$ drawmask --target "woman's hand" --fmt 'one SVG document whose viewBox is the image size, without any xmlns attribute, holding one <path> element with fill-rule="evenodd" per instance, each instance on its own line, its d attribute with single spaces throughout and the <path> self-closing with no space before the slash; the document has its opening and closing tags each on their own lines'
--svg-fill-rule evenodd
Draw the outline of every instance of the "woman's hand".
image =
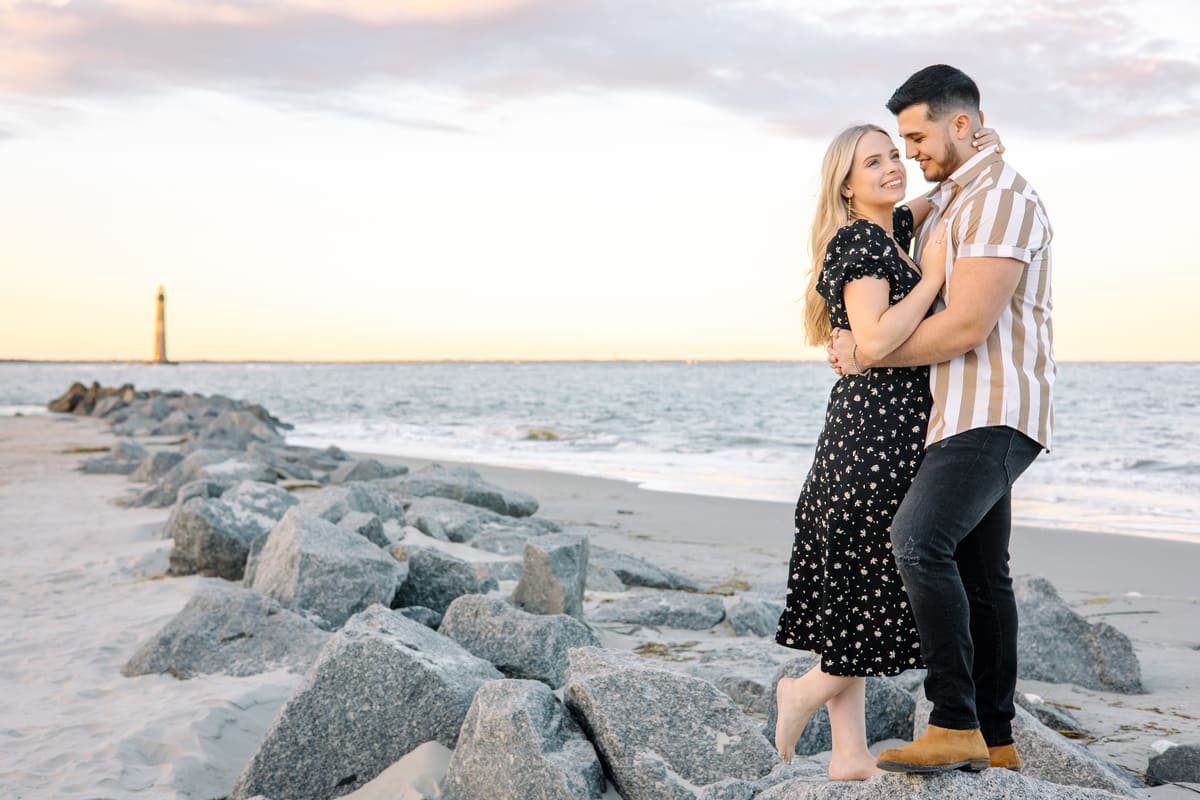
<svg viewBox="0 0 1200 800">
<path fill-rule="evenodd" d="M 919 264 L 923 281 L 927 280 L 934 281 L 939 287 L 945 282 L 948 223 L 947 219 L 942 219 L 926 241 L 922 250 Z"/>
<path fill-rule="evenodd" d="M 997 154 L 1004 154 L 1005 148 L 998 134 L 994 129 L 983 127 L 974 133 L 974 138 L 972 143 L 977 150 L 981 150 L 989 146 L 995 145 Z"/>
</svg>

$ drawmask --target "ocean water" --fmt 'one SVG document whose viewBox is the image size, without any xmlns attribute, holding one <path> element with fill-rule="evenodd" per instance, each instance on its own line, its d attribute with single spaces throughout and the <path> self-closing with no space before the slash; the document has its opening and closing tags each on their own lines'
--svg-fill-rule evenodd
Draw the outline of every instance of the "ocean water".
<svg viewBox="0 0 1200 800">
<path fill-rule="evenodd" d="M 260 403 L 296 428 L 287 435 L 290 442 L 377 453 L 482 462 L 631 480 L 648 489 L 793 502 L 808 470 L 834 376 L 822 363 L 791 362 L 383 363 L 191 363 L 165 367 L 133 363 L 9 363 L 0 363 L 0 414 L 39 413 L 74 381 L 221 394 Z M 1200 542 L 1200 364 L 1062 363 L 1056 390 L 1056 435 L 1053 452 L 1041 456 L 1014 489 L 1014 512 L 1019 522 Z"/>
</svg>

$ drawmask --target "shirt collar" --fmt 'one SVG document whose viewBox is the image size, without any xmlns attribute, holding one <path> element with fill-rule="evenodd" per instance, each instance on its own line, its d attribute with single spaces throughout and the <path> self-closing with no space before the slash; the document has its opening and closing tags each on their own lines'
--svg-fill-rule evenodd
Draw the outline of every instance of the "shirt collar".
<svg viewBox="0 0 1200 800">
<path fill-rule="evenodd" d="M 996 151 L 996 147 L 992 145 L 982 150 L 963 164 L 948 178 L 946 182 L 952 182 L 960 188 L 964 188 L 972 182 L 989 166 L 1003 159 Z"/>
<path fill-rule="evenodd" d="M 964 188 L 974 181 L 986 168 L 1003 159 L 993 145 L 985 148 L 963 164 L 950 176 L 935 187 L 927 196 L 933 205 L 940 211 L 944 210 L 949 200 L 956 195 L 959 189 Z"/>
</svg>

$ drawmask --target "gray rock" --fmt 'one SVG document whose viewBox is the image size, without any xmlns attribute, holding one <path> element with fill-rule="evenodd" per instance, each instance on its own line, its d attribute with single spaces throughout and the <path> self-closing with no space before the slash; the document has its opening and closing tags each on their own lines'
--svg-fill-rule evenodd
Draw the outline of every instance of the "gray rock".
<svg viewBox="0 0 1200 800">
<path fill-rule="evenodd" d="M 296 507 L 289 510 L 269 534 L 258 557 L 251 588 L 274 598 L 286 607 L 314 613 L 332 627 L 338 627 L 354 614 L 375 603 L 389 604 L 404 573 L 404 565 L 356 533 L 341 529 L 323 519 L 310 515 Z"/>
<path fill-rule="evenodd" d="M 499 555 L 517 555 L 523 552 L 524 544 L 531 537 L 524 532 L 512 529 L 499 529 L 485 532 L 481 532 L 473 536 L 470 541 L 472 547 Z M 425 533 L 436 538 L 441 538 L 427 529 Z M 440 530 L 431 526 L 430 530 Z M 444 537 L 444 529 L 440 529 Z"/>
<path fill-rule="evenodd" d="M 242 585 L 246 587 L 252 587 L 255 581 L 258 565 L 262 550 L 266 543 L 269 535 L 261 536 L 251 542 L 249 547 L 242 580 Z"/>
<path fill-rule="evenodd" d="M 86 459 L 80 466 L 81 471 L 87 474 L 114 474 L 129 475 L 136 471 L 139 465 L 137 461 L 116 458 L 112 456 L 93 456 Z"/>
<path fill-rule="evenodd" d="M 528 611 L 539 614 L 565 614 L 579 618 L 583 616 L 582 602 L 586 583 L 589 548 L 587 537 L 568 534 L 548 534 L 525 542 L 523 550 L 522 575 L 513 595 L 513 603 Z"/>
<path fill-rule="evenodd" d="M 545 682 L 555 689 L 561 686 L 567 665 L 568 651 L 573 648 L 587 646 L 599 647 L 599 643 L 591 629 L 575 618 L 563 614 L 549 615 L 527 613 L 501 599 L 475 595 L 467 595 L 455 599 L 447 610 L 438 631 L 456 641 L 470 652 L 492 663 L 508 677 L 532 679 Z"/>
<path fill-rule="evenodd" d="M 866 731 L 868 744 L 889 739 L 908 739 L 913 728 L 915 701 L 912 695 L 900 688 L 888 678 L 868 677 L 866 681 Z M 777 717 L 776 688 L 780 677 L 800 677 L 819 662 L 819 657 L 810 653 L 800 653 L 780 667 L 773 676 L 768 695 L 769 711 L 763 734 L 773 737 Z M 832 749 L 832 739 L 827 709 L 823 706 L 812 718 L 797 743 L 796 752 L 802 755 L 808 755 Z"/>
<path fill-rule="evenodd" d="M 344 462 L 338 465 L 329 475 L 329 482 L 336 485 L 354 481 L 367 481 L 400 476 L 408 473 L 408 467 L 400 465 L 396 466 L 387 466 L 374 459 L 365 459 Z"/>
<path fill-rule="evenodd" d="M 308 481 L 316 481 L 316 477 L 308 462 L 308 452 L 303 448 L 294 448 L 259 442 L 251 442 L 246 449 L 247 454 L 271 466 L 281 479 Z"/>
<path fill-rule="evenodd" d="M 249 510 L 275 521 L 281 520 L 287 510 L 299 503 L 299 499 L 288 491 L 272 483 L 244 480 L 233 485 L 220 496 L 223 501 L 239 505 Z"/>
<path fill-rule="evenodd" d="M 888 678 L 899 687 L 910 693 L 914 693 L 922 687 L 927 674 L 926 669 L 909 669 L 895 676 Z"/>
<path fill-rule="evenodd" d="M 1059 597 L 1053 586 L 1044 579 L 1031 576 L 1017 576 L 1013 582 L 1019 611 L 1018 654 L 1019 676 L 1024 679 L 1061 683 L 1071 683 L 1089 688 L 1126 693 L 1143 693 L 1140 665 L 1128 637 L 1106 623 L 1090 624 L 1067 606 Z"/>
<path fill-rule="evenodd" d="M 158 436 L 171 435 L 175 436 L 192 433 L 199 427 L 191 415 L 181 410 L 176 410 L 151 427 L 149 431 L 150 435 Z"/>
<path fill-rule="evenodd" d="M 132 440 L 127 439 L 121 441 L 114 445 L 111 451 L 111 455 L 115 458 L 125 460 L 140 462 L 146 458 L 149 454 L 148 450 L 144 445 Z"/>
<path fill-rule="evenodd" d="M 519 543 L 508 554 L 519 553 L 524 539 L 560 531 L 560 525 L 551 521 L 533 517 L 517 518 L 474 505 L 436 496 L 415 498 L 407 508 L 410 523 L 430 537 L 463 543 L 471 542 L 473 546 L 479 547 L 473 540 L 481 534 L 500 534 L 498 541 L 516 539 Z"/>
<path fill-rule="evenodd" d="M 1152 784 L 1171 783 L 1187 783 L 1200 784 L 1200 744 L 1176 744 L 1161 752 L 1151 756 L 1146 774 L 1148 782 Z"/>
<path fill-rule="evenodd" d="M 203 479 L 186 484 L 178 490 L 174 504 L 163 529 L 162 538 L 169 539 L 178 523 L 177 518 L 188 501 L 194 498 L 218 498 L 234 484 L 226 482 Z"/>
<path fill-rule="evenodd" d="M 224 409 L 214 418 L 205 422 L 193 435 L 193 442 L 199 447 L 217 447 L 244 450 L 252 443 L 258 442 L 274 445 L 283 445 L 284 438 L 271 423 L 247 409 Z"/>
<path fill-rule="evenodd" d="M 772 746 L 733 702 L 707 681 L 647 664 L 632 654 L 589 647 L 571 650 L 565 684 L 565 700 L 589 734 L 620 794 L 627 798 L 699 798 L 705 787 L 725 781 L 755 781 L 767 776 L 779 762 Z"/>
<path fill-rule="evenodd" d="M 155 673 L 167 673 L 179 678 L 216 673 L 237 676 L 247 676 L 279 668 L 302 673 L 309 668 L 330 635 L 261 594 L 237 587 L 217 585 L 202 586 L 180 612 L 159 631 L 141 644 L 121 671 L 126 677 Z"/>
<path fill-rule="evenodd" d="M 699 662 L 686 666 L 685 671 L 692 675 L 709 681 L 728 695 L 745 711 L 763 715 L 769 714 L 774 701 L 772 690 L 775 674 L 783 664 L 795 659 L 795 651 L 776 644 L 772 641 L 748 640 L 736 645 L 707 653 L 701 656 Z"/>
<path fill-rule="evenodd" d="M 185 458 L 184 454 L 177 451 L 158 450 L 152 453 L 142 460 L 138 467 L 130 476 L 131 481 L 147 483 L 157 481 Z"/>
<path fill-rule="evenodd" d="M 251 543 L 271 530 L 276 521 L 239 505 L 225 502 L 223 498 L 192 497 L 169 517 L 166 535 L 175 541 L 170 554 L 170 573 L 175 575 L 200 574 L 238 581 L 242 579 Z"/>
<path fill-rule="evenodd" d="M 134 409 L 123 407 L 113 412 L 107 417 L 107 421 L 111 424 L 113 433 L 118 435 L 129 436 L 150 435 L 158 423 L 143 415 Z"/>
<path fill-rule="evenodd" d="M 983 798 L 990 800 L 1115 800 L 1118 796 L 1099 790 L 1063 786 L 1038 780 L 1008 770 L 989 769 L 974 774 L 961 771 L 926 775 L 887 774 L 861 783 L 831 782 L 817 778 L 802 778 L 781 783 L 759 794 L 754 800 L 979 800 Z"/>
<path fill-rule="evenodd" d="M 129 505 L 165 507 L 175 502 L 178 490 L 184 485 L 195 480 L 208 479 L 224 482 L 235 483 L 243 479 L 268 482 L 274 482 L 275 472 L 269 465 L 254 460 L 244 454 L 229 450 L 198 449 L 191 453 L 152 485 L 128 502 Z"/>
<path fill-rule="evenodd" d="M 92 412 L 92 416 L 97 417 L 105 417 L 126 404 L 121 397 L 114 395 L 109 395 L 99 398 L 96 402 Z"/>
<path fill-rule="evenodd" d="M 1035 696 L 1031 697 L 1020 691 L 1016 691 L 1014 698 L 1016 704 L 1022 707 L 1050 729 L 1063 735 L 1069 734 L 1082 737 L 1087 734 L 1076 718 L 1066 709 L 1050 704 Z"/>
<path fill-rule="evenodd" d="M 742 779 L 729 778 L 701 788 L 695 794 L 696 800 L 754 800 L 766 789 L 784 782 L 801 779 L 814 780 L 825 780 L 827 771 L 823 764 L 803 759 L 796 759 L 789 765 L 779 764 L 765 777 L 751 781 Z"/>
<path fill-rule="evenodd" d="M 706 630 L 720 623 L 725 618 L 725 606 L 721 596 L 677 591 L 658 590 L 654 591 L 646 590 L 628 596 L 604 601 L 588 614 L 589 620 L 596 622 L 617 622 L 633 624 L 661 626 L 692 630 Z"/>
<path fill-rule="evenodd" d="M 365 512 L 377 515 L 381 522 L 395 521 L 402 526 L 406 524 L 406 516 L 403 506 L 378 486 L 372 483 L 354 482 L 339 486 L 329 487 L 304 494 L 300 500 L 300 509 L 336 524 L 351 511 Z"/>
<path fill-rule="evenodd" d="M 172 408 L 167 402 L 165 397 L 159 396 L 151 399 L 146 413 L 152 419 L 158 421 L 164 420 L 170 416 L 172 412 Z"/>
<path fill-rule="evenodd" d="M 545 685 L 537 681 L 507 680 L 487 682 L 477 691 L 460 733 L 458 746 L 450 760 L 443 786 L 443 797 L 447 800 L 593 800 L 604 792 L 604 776 L 595 750 L 573 718 Z"/>
<path fill-rule="evenodd" d="M 485 562 L 475 562 L 474 566 L 479 579 L 490 578 L 496 581 L 519 581 L 522 574 L 522 562 L 518 560 L 497 560 Z"/>
<path fill-rule="evenodd" d="M 405 617 L 424 625 L 432 629 L 437 630 L 442 623 L 443 615 L 431 609 L 421 606 L 407 606 L 395 610 Z"/>
<path fill-rule="evenodd" d="M 480 581 L 477 577 L 474 567 L 470 562 L 434 548 L 408 548 L 408 576 L 396 594 L 393 606 L 397 608 L 408 606 L 423 606 L 444 614 L 454 599 L 463 595 L 484 593 L 495 585 L 494 581 Z"/>
<path fill-rule="evenodd" d="M 378 482 L 395 495 L 410 497 L 438 496 L 486 508 L 512 517 L 527 517 L 535 513 L 538 507 L 537 499 L 524 493 L 499 487 L 484 480 L 477 471 L 466 467 L 447 467 L 437 464 L 433 464 L 402 477 L 386 479 Z"/>
<path fill-rule="evenodd" d="M 585 590 L 614 593 L 626 591 L 626 586 L 615 572 L 605 567 L 589 562 L 585 585 Z"/>
<path fill-rule="evenodd" d="M 783 608 L 783 604 L 746 596 L 738 596 L 731 599 L 726 605 L 726 616 L 732 627 L 736 636 L 752 635 L 762 637 L 773 636 L 776 631 Z"/>
<path fill-rule="evenodd" d="M 641 586 L 651 588 L 692 591 L 699 591 L 699 586 L 689 578 L 630 555 L 599 547 L 593 547 L 590 557 L 594 563 L 613 571 L 626 586 Z"/>
<path fill-rule="evenodd" d="M 81 468 L 85 473 L 94 474 L 120 474 L 129 475 L 136 471 L 141 461 L 148 457 L 148 450 L 138 442 L 130 440 L 122 440 L 112 447 L 107 455 L 90 457 L 84 461 Z M 113 396 L 106 396 L 102 401 L 120 399 Z"/>
<path fill-rule="evenodd" d="M 1023 708 L 1016 706 L 1016 715 L 1012 723 L 1014 743 L 1023 762 L 1022 775 L 1053 783 L 1101 790 L 1118 795 L 1131 796 L 1141 784 L 1118 767 L 1097 757 L 1084 748 L 1048 728 Z M 917 702 L 914 717 L 914 738 L 923 734 L 927 728 L 932 705 L 920 690 L 916 697 Z"/>
<path fill-rule="evenodd" d="M 335 470 L 345 462 L 352 460 L 345 452 L 333 445 L 320 450 L 308 447 L 288 446 L 283 447 L 275 446 L 271 448 L 276 458 L 296 468 L 302 466 L 306 469 L 322 473 L 330 473 Z M 247 451 L 254 452 L 267 445 L 251 445 Z"/>
<path fill-rule="evenodd" d="M 257 481 L 242 481 L 228 487 L 224 483 L 208 480 L 203 480 L 187 484 L 179 490 L 177 502 L 168 521 L 165 536 L 169 537 L 174 525 L 173 521 L 188 498 L 195 496 L 220 497 L 222 501 L 256 513 L 265 520 L 271 521 L 266 527 L 264 534 L 280 520 L 288 509 L 298 504 L 298 498 L 276 485 Z M 266 539 L 265 535 L 254 537 L 249 546 L 242 581 L 245 586 L 252 586 L 258 558 Z"/>
<path fill-rule="evenodd" d="M 351 618 L 324 648 L 303 682 L 275 719 L 264 740 L 240 776 L 231 796 L 244 799 L 256 794 L 291 800 L 325 800 L 353 792 L 420 744 L 435 740 L 452 749 L 476 691 L 484 682 L 502 677 L 490 664 L 470 654 L 450 640 L 378 604 Z M 369 547 L 359 536 L 347 535 Z"/>
<path fill-rule="evenodd" d="M 335 524 L 339 527 L 351 531 L 365 538 L 378 546 L 387 548 L 391 543 L 385 532 L 383 524 L 379 517 L 374 513 L 357 511 L 350 511 Z"/>
</svg>

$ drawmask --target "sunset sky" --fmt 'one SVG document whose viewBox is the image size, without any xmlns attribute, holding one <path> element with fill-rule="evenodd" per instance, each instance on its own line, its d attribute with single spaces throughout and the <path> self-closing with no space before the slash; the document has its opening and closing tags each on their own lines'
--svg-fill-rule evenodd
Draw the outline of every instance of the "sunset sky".
<svg viewBox="0 0 1200 800">
<path fill-rule="evenodd" d="M 1196 243 L 1200 158 L 1200 14 L 1191 0 L 1015 2 L 995 5 L 781 0 L 107 0 L 0 0 L 0 359 L 141 359 L 151 356 L 155 290 L 167 286 L 169 353 L 173 359 L 783 359 L 820 357 L 801 343 L 801 297 L 809 259 L 806 245 L 821 157 L 828 140 L 845 124 L 863 120 L 896 127 L 882 104 L 906 76 L 929 63 L 954 63 L 980 83 L 985 114 L 1007 143 L 1007 157 L 1040 191 L 1054 224 L 1055 331 L 1060 359 L 1200 360 L 1200 248 Z M 909 165 L 910 197 L 928 188 L 915 165 Z"/>
</svg>

